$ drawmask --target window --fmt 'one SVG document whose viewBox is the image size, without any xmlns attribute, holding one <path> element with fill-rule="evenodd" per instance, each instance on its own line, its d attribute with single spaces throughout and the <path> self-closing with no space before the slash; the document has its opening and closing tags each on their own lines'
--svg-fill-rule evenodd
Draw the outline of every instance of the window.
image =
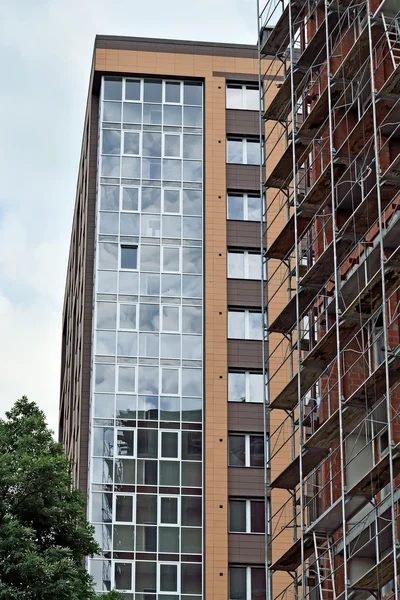
<svg viewBox="0 0 400 600">
<path fill-rule="evenodd" d="M 234 311 L 228 310 L 228 337 L 235 339 L 248 339 L 263 340 L 263 326 L 262 313 L 248 310 L 236 310 Z"/>
<path fill-rule="evenodd" d="M 263 377 L 262 373 L 251 372 L 247 371 L 240 372 L 228 372 L 228 401 L 233 402 L 255 402 L 262 403 L 263 401 L 264 390 Z"/>
<path fill-rule="evenodd" d="M 238 467 L 264 467 L 264 441 L 262 435 L 252 434 L 229 434 L 228 439 L 228 465 Z"/>
<path fill-rule="evenodd" d="M 227 163 L 259 165 L 260 163 L 260 141 L 256 138 L 228 138 L 227 143 Z"/>
<path fill-rule="evenodd" d="M 229 600 L 265 600 L 266 596 L 266 591 L 265 568 L 261 567 L 245 566 L 229 566 Z"/>
<path fill-rule="evenodd" d="M 245 250 L 241 251 L 228 251 L 228 278 L 261 280 L 261 256 L 259 253 L 255 253 Z"/>
<path fill-rule="evenodd" d="M 229 499 L 229 532 L 248 533 L 265 533 L 265 505 L 264 500 L 256 499 Z"/>
<path fill-rule="evenodd" d="M 126 269 L 137 270 L 137 246 L 121 246 L 121 269 Z"/>
<path fill-rule="evenodd" d="M 227 219 L 232 220 L 260 221 L 262 212 L 261 205 L 260 196 L 256 194 L 238 193 L 228 193 L 227 202 Z"/>
<path fill-rule="evenodd" d="M 228 83 L 226 89 L 226 108 L 231 109 L 236 109 L 259 110 L 260 102 L 259 87 L 257 83 L 250 83 L 246 84 L 236 83 Z"/>
</svg>

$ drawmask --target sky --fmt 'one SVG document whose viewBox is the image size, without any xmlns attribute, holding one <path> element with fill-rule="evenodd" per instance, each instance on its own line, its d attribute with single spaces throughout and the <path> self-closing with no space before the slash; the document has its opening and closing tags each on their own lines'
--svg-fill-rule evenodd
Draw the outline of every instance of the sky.
<svg viewBox="0 0 400 600">
<path fill-rule="evenodd" d="M 0 70 L 2 77 L 0 92 L 0 335 L 2 350 L 0 377 L 0 417 L 24 394 L 43 408 L 51 428 L 57 432 L 59 395 L 62 304 L 82 132 L 94 38 L 96 34 L 119 35 L 239 43 L 256 43 L 257 0 L 150 0 L 0 0 Z"/>
</svg>

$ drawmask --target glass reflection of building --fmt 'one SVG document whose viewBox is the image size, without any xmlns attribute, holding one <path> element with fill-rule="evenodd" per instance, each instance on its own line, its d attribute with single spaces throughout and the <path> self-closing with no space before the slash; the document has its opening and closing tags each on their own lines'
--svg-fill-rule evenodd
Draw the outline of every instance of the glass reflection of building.
<svg viewBox="0 0 400 600">
<path fill-rule="evenodd" d="M 94 343 L 93 356 L 89 517 L 94 526 L 96 539 L 102 550 L 101 555 L 90 560 L 90 571 L 95 579 L 98 592 L 116 588 L 124 593 L 126 600 L 200 599 L 202 592 L 202 399 L 203 317 L 202 243 L 203 231 L 203 86 L 201 82 L 138 78 L 103 77 L 101 85 L 95 267 Z"/>
</svg>

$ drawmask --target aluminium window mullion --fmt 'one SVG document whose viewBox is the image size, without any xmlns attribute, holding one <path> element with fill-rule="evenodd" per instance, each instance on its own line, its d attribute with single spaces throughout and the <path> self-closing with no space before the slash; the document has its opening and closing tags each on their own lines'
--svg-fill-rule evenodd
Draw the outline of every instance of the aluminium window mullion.
<svg viewBox="0 0 400 600">
<path fill-rule="evenodd" d="M 246 507 L 246 533 L 251 533 L 251 500 L 246 499 L 245 501 Z"/>
<path fill-rule="evenodd" d="M 252 597 L 251 582 L 251 568 L 252 567 L 248 566 L 246 568 L 246 600 L 252 600 L 251 595 Z"/>
<path fill-rule="evenodd" d="M 248 434 L 244 434 L 245 442 L 245 467 L 250 467 L 250 435 Z"/>
</svg>

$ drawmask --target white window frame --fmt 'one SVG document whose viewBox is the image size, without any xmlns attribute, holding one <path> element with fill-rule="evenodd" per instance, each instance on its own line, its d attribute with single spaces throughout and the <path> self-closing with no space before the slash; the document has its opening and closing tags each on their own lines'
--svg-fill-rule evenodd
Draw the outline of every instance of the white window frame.
<svg viewBox="0 0 400 600">
<path fill-rule="evenodd" d="M 181 431 L 176 429 L 159 429 L 158 448 L 158 460 L 173 461 L 178 462 L 176 461 L 181 461 L 181 448 L 182 444 L 181 435 Z M 173 433 L 177 434 L 178 444 L 178 453 L 177 451 L 178 456 L 174 458 L 175 457 L 168 457 L 162 456 L 162 433 Z"/>
<path fill-rule="evenodd" d="M 136 520 L 136 494 L 127 492 L 113 492 L 113 523 L 118 524 L 126 524 L 130 525 L 135 524 Z M 116 515 L 116 511 L 117 497 L 126 496 L 132 497 L 132 521 L 117 521 Z"/>
<path fill-rule="evenodd" d="M 240 250 L 236 251 L 232 250 L 228 250 L 227 259 L 228 279 L 250 279 L 256 281 L 261 281 L 261 254 L 257 252 L 253 252 L 248 250 Z M 229 274 L 229 256 L 234 254 L 243 255 L 244 259 L 244 268 L 242 277 L 234 277 Z M 259 278 L 255 279 L 249 277 L 249 258 L 248 260 L 249 255 L 257 255 L 260 259 L 260 267 Z"/>
<path fill-rule="evenodd" d="M 120 365 L 115 365 L 117 366 L 116 373 L 116 377 L 115 388 L 117 393 L 120 394 L 137 394 L 138 380 L 138 370 L 136 365 L 128 364 L 122 364 Z M 127 368 L 133 368 L 135 373 L 135 379 L 134 390 L 129 392 L 119 390 L 119 374 L 121 367 L 122 369 Z"/>
<path fill-rule="evenodd" d="M 226 109 L 243 110 L 252 110 L 256 111 L 259 110 L 259 107 L 255 108 L 247 106 L 247 93 L 246 93 L 248 89 L 257 90 L 259 95 L 259 86 L 258 82 L 250 82 L 246 83 L 236 82 L 231 81 L 226 84 Z M 228 93 L 227 91 L 229 88 L 234 89 L 241 90 L 241 106 L 228 106 Z"/>
<path fill-rule="evenodd" d="M 120 331 L 124 332 L 127 331 L 137 331 L 138 329 L 138 303 L 120 302 L 118 302 L 117 307 L 117 325 L 118 323 L 117 330 Z M 135 306 L 136 315 L 135 318 L 135 328 L 133 329 L 129 329 L 121 327 L 120 320 L 121 305 L 128 306 Z"/>
<path fill-rule="evenodd" d="M 177 274 L 182 273 L 182 246 L 177 246 L 169 245 L 163 246 L 165 245 L 161 246 L 161 273 Z M 178 258 L 179 264 L 178 266 L 179 270 L 177 271 L 172 271 L 164 269 L 164 253 L 165 249 L 173 249 L 178 250 Z M 175 213 L 169 213 L 167 214 L 171 214 L 175 216 L 180 216 Z"/>
<path fill-rule="evenodd" d="M 131 570 L 131 579 L 132 585 L 131 589 L 115 590 L 121 593 L 130 593 L 134 591 L 135 587 L 135 576 L 134 561 L 128 560 L 124 560 L 122 557 L 111 562 L 111 573 L 112 585 L 112 589 L 116 589 L 115 586 L 115 570 L 116 564 L 130 564 Z"/>
<path fill-rule="evenodd" d="M 226 144 L 226 154 L 227 164 L 242 164 L 247 165 L 249 164 L 253 166 L 260 166 L 260 162 L 255 163 L 248 163 L 248 142 L 255 142 L 256 140 L 259 145 L 259 141 L 255 138 L 235 136 L 228 136 Z M 228 145 L 229 141 L 242 142 L 242 149 L 243 161 L 238 163 L 228 161 Z"/>
<path fill-rule="evenodd" d="M 121 156 L 128 157 L 132 156 L 137 157 L 142 157 L 143 154 L 142 149 L 142 132 L 137 130 L 123 130 L 123 133 L 121 141 Z M 137 134 L 139 137 L 139 150 L 137 154 L 125 153 L 124 149 L 125 143 L 125 135 L 128 134 L 133 134 L 131 133 Z M 134 187 L 136 186 L 131 186 Z"/>
<path fill-rule="evenodd" d="M 166 79 L 168 80 L 163 80 L 162 85 L 162 103 L 165 104 L 171 105 L 178 106 L 183 104 L 183 81 L 170 80 Z M 166 100 L 166 84 L 168 83 L 174 83 L 174 84 L 178 83 L 180 88 L 180 98 L 179 102 L 171 102 Z"/>
<path fill-rule="evenodd" d="M 160 332 L 165 333 L 180 333 L 181 331 L 181 306 L 176 304 L 161 304 L 160 307 Z M 164 313 L 163 311 L 164 307 L 167 308 L 176 308 L 178 311 L 178 329 L 176 330 L 172 330 L 165 327 L 164 326 Z"/>
<path fill-rule="evenodd" d="M 137 455 L 137 447 L 138 439 L 137 428 L 131 427 L 114 426 L 114 458 L 119 459 L 136 459 Z M 133 455 L 122 455 L 117 453 L 118 444 L 117 443 L 117 434 L 119 430 L 126 430 L 133 431 L 134 433 Z M 113 512 L 114 514 L 114 509 Z"/>
<path fill-rule="evenodd" d="M 255 433 L 247 433 L 245 434 L 241 433 L 237 433 L 229 432 L 228 436 L 236 437 L 240 436 L 245 438 L 245 463 L 244 467 L 237 467 L 240 468 L 263 468 L 261 467 L 255 467 L 251 466 L 250 461 L 250 437 L 259 437 L 262 439 L 265 437 L 261 434 Z M 267 438 L 264 447 L 267 451 L 267 457 L 264 449 L 264 463 L 269 463 L 269 437 L 267 433 Z M 231 466 L 228 461 L 228 466 Z"/>
<path fill-rule="evenodd" d="M 164 158 L 182 160 L 183 152 L 183 135 L 180 133 L 172 131 L 173 132 L 163 132 L 162 135 L 162 158 Z M 165 148 L 166 144 L 165 143 L 165 139 L 166 135 L 175 136 L 175 137 L 179 137 L 179 156 L 172 155 L 166 154 Z M 173 105 L 172 102 L 171 105 Z"/>
<path fill-rule="evenodd" d="M 166 494 L 159 494 L 157 497 L 157 522 L 158 526 L 164 527 L 173 526 L 181 526 L 181 496 L 178 495 L 174 496 Z M 161 509 L 162 499 L 173 499 L 177 500 L 177 523 L 163 523 L 161 520 Z"/>
<path fill-rule="evenodd" d="M 261 200 L 260 195 L 256 193 L 246 192 L 240 193 L 242 192 L 227 192 L 227 219 L 237 221 L 249 221 L 248 214 L 249 214 L 248 203 L 249 198 L 257 198 L 261 205 Z M 233 197 L 242 198 L 243 206 L 243 219 L 229 219 L 229 197 Z M 264 202 L 261 206 L 261 218 L 263 211 Z M 254 222 L 256 223 L 261 221 L 261 219 L 256 221 L 251 219 L 250 222 Z"/>
<path fill-rule="evenodd" d="M 143 103 L 143 101 L 144 79 L 137 78 L 133 77 L 126 77 L 128 78 L 123 77 L 122 80 L 122 102 L 141 103 Z M 126 97 L 126 82 L 138 82 L 140 85 L 140 99 L 138 100 L 127 100 Z"/>
<path fill-rule="evenodd" d="M 172 397 L 176 398 L 174 397 L 180 396 L 181 392 L 182 371 L 180 367 L 173 366 L 171 365 L 161 365 L 159 369 L 159 394 L 163 396 Z M 173 370 L 178 372 L 178 390 L 176 394 L 167 393 L 162 391 L 162 375 L 164 370 Z"/>
<path fill-rule="evenodd" d="M 263 569 L 264 567 L 260 565 L 254 565 L 249 566 L 243 565 L 239 564 L 241 565 L 229 565 L 229 571 L 231 567 L 235 568 L 240 568 L 245 569 L 246 573 L 246 600 L 252 600 L 251 577 L 251 569 Z M 230 590 L 229 588 L 228 593 L 229 600 L 231 600 Z M 230 575 L 229 577 L 229 582 L 230 580 Z"/>
<path fill-rule="evenodd" d="M 125 272 L 138 272 L 140 263 L 139 244 L 132 243 L 132 244 L 124 242 L 125 243 L 119 243 L 118 246 L 118 270 Z M 122 257 L 122 247 L 131 247 L 136 248 L 136 254 L 137 258 L 136 265 L 136 269 L 122 267 L 121 259 Z M 131 211 L 133 214 L 133 212 L 137 213 L 137 211 Z"/>
<path fill-rule="evenodd" d="M 180 594 L 181 580 L 180 563 L 178 562 L 159 561 L 161 562 L 157 562 L 157 594 L 162 594 L 175 595 L 178 597 Z M 177 570 L 177 591 L 171 592 L 172 591 L 161 590 L 161 565 L 175 566 Z"/>
<path fill-rule="evenodd" d="M 250 314 L 253 313 L 259 314 L 262 318 L 262 313 L 263 312 L 251 309 L 237 310 L 232 310 L 228 309 L 228 339 L 236 339 L 255 340 L 259 341 L 263 339 L 263 330 L 261 330 L 261 338 L 256 338 L 250 337 Z M 232 313 L 239 313 L 244 314 L 244 337 L 231 337 L 229 334 L 229 315 Z"/>
<path fill-rule="evenodd" d="M 141 188 L 137 186 L 127 185 L 121 185 L 120 188 L 120 199 L 119 203 L 120 207 L 120 212 L 126 213 L 137 214 L 141 212 Z M 134 189 L 138 190 L 138 206 L 137 210 L 132 210 L 124 209 L 123 206 L 123 191 L 125 188 L 130 189 Z M 127 244 L 120 244 L 123 245 L 129 245 Z"/>
<path fill-rule="evenodd" d="M 230 501 L 236 501 L 245 502 L 246 527 L 245 531 L 236 531 L 229 528 L 229 533 L 237 533 L 257 535 L 266 535 L 262 532 L 251 532 L 251 502 L 257 502 L 264 503 L 264 516 L 265 514 L 265 503 L 264 499 L 260 498 L 235 498 L 233 497 L 229 499 L 228 507 L 230 512 Z M 229 514 L 228 525 L 230 525 L 230 516 Z"/>
<path fill-rule="evenodd" d="M 241 370 L 235 371 L 231 370 L 233 371 L 228 371 L 228 402 L 238 403 L 242 402 L 253 403 L 258 404 L 263 403 L 263 395 L 260 400 L 252 400 L 250 390 L 251 390 L 250 381 L 250 375 L 259 375 L 262 379 L 263 374 L 262 373 L 249 370 Z M 239 374 L 244 375 L 245 379 L 245 394 L 244 399 L 238 400 L 229 400 L 229 374 Z"/>
<path fill-rule="evenodd" d="M 162 203 L 161 210 L 162 214 L 173 215 L 174 215 L 178 216 L 182 214 L 182 189 L 179 189 L 171 187 L 172 188 L 164 188 L 160 191 L 162 191 L 162 199 L 161 197 Z M 166 191 L 174 191 L 179 193 L 179 208 L 178 212 L 169 212 L 165 210 L 165 206 L 164 197 Z"/>
</svg>

